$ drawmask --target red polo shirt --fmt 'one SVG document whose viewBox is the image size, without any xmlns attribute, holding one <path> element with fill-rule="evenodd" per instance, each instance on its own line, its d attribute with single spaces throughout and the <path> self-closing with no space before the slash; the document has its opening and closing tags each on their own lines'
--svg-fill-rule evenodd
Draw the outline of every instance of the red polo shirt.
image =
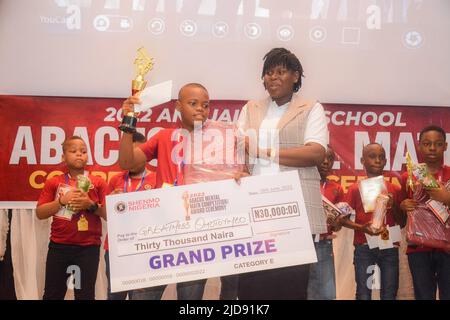
<svg viewBox="0 0 450 320">
<path fill-rule="evenodd" d="M 355 223 L 363 225 L 371 221 L 373 213 L 366 213 L 364 210 L 357 182 L 349 188 L 346 198 L 346 202 L 355 210 Z M 400 187 L 396 186 L 389 182 L 385 181 L 387 192 L 392 194 L 394 202 L 398 203 L 401 196 L 401 192 Z M 364 232 L 355 230 L 354 235 L 354 245 L 362 245 L 367 243 L 366 238 Z M 385 221 L 387 226 L 392 226 L 396 225 L 393 215 L 392 209 L 387 209 Z"/>
<path fill-rule="evenodd" d="M 127 192 L 144 191 L 149 190 L 154 188 L 156 183 L 156 176 L 155 172 L 147 171 L 144 177 L 128 177 L 128 171 L 125 171 L 112 177 L 108 185 L 108 194 L 118 190 L 123 193 Z M 104 243 L 104 249 L 109 251 L 108 242 L 108 235 L 106 235 Z"/>
<path fill-rule="evenodd" d="M 173 184 L 177 179 L 182 180 L 181 179 L 177 164 L 172 159 L 172 152 L 177 145 L 177 129 L 171 128 L 166 129 L 162 129 L 144 144 L 139 145 L 139 147 L 144 153 L 148 161 L 155 159 L 157 159 L 158 163 L 156 170 L 156 183 L 155 188 L 161 188 L 164 183 Z M 180 184 L 179 180 L 178 184 Z"/>
<path fill-rule="evenodd" d="M 53 216 L 53 221 L 51 225 L 51 233 L 50 240 L 56 243 L 82 246 L 97 245 L 101 245 L 102 227 L 101 220 L 99 216 L 87 211 L 82 211 L 73 215 L 71 220 L 64 219 L 57 216 Z M 43 189 L 38 200 L 37 206 L 54 201 L 57 197 L 57 192 L 59 184 L 67 184 L 76 188 L 76 180 L 69 177 L 67 173 L 62 175 L 56 176 L 46 181 Z M 88 194 L 90 199 L 100 205 L 104 205 L 107 188 L 106 182 L 100 177 L 90 175 L 88 176 L 94 187 Z M 78 231 L 78 222 L 83 214 L 88 222 L 88 231 Z"/>
</svg>

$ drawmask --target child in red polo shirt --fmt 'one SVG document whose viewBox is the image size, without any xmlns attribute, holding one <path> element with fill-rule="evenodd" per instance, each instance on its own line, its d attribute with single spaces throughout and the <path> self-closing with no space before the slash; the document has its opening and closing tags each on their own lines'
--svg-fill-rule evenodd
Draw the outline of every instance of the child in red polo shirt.
<svg viewBox="0 0 450 320">
<path fill-rule="evenodd" d="M 73 136 L 65 141 L 62 146 L 63 150 L 62 161 L 67 165 L 67 172 L 59 176 L 54 177 L 46 181 L 37 203 L 36 214 L 39 219 L 45 219 L 53 217 L 49 247 L 46 265 L 46 273 L 44 295 L 43 300 L 64 299 L 67 288 L 67 279 L 70 273 L 74 272 L 75 285 L 74 290 L 76 300 L 95 300 L 95 288 L 99 259 L 99 250 L 101 242 L 102 228 L 100 216 L 104 216 L 104 211 L 101 207 L 104 203 L 107 186 L 106 182 L 99 177 L 88 175 L 85 171 L 85 167 L 88 160 L 87 148 L 85 143 L 79 136 Z M 84 176 L 90 180 L 90 189 L 85 192 L 77 187 L 77 180 Z"/>
<path fill-rule="evenodd" d="M 381 276 L 381 300 L 395 300 L 397 294 L 399 279 L 399 268 L 398 243 L 394 244 L 394 247 L 382 250 L 378 248 L 369 249 L 365 234 L 373 236 L 378 235 L 386 231 L 386 226 L 394 226 L 399 219 L 397 205 L 400 194 L 400 188 L 386 181 L 384 182 L 390 199 L 385 218 L 384 224 L 379 230 L 374 230 L 371 225 L 373 213 L 366 213 L 364 209 L 358 185 L 357 182 L 350 187 L 346 198 L 348 203 L 355 211 L 355 220 L 354 222 L 349 219 L 343 219 L 342 224 L 347 227 L 355 230 L 354 235 L 354 258 L 356 289 L 356 300 L 371 300 L 371 282 L 369 278 L 373 276 L 374 266 L 379 265 Z M 379 143 L 373 143 L 363 147 L 363 154 L 361 161 L 369 178 L 376 177 L 382 175 L 386 161 L 385 150 Z"/>
<path fill-rule="evenodd" d="M 318 262 L 310 265 L 307 296 L 308 300 L 332 300 L 336 299 L 335 271 L 332 239 L 336 236 L 332 233 L 340 227 L 338 223 L 332 226 L 328 223 L 328 232 L 320 235 L 320 239 L 314 241 Z M 321 178 L 321 194 L 334 204 L 344 201 L 343 186 L 326 178 L 331 172 L 335 157 L 335 152 L 329 145 L 323 162 L 318 168 Z"/>
<path fill-rule="evenodd" d="M 450 300 L 450 253 L 443 250 L 439 249 L 409 245 L 407 251 L 409 265 L 413 280 L 415 299 L 420 300 L 435 300 L 437 288 L 439 288 L 439 300 Z M 414 198 L 427 200 L 430 198 L 442 202 L 450 207 L 450 193 L 442 186 L 449 182 L 450 178 L 450 167 L 444 165 L 444 153 L 447 149 L 446 134 L 444 130 L 437 126 L 432 125 L 425 128 L 420 132 L 418 150 L 419 155 L 426 164 L 430 172 L 442 184 L 441 188 L 435 190 L 427 191 L 422 190 L 419 194 L 415 194 Z M 401 202 L 400 207 L 404 213 L 413 214 L 418 205 L 425 203 L 420 203 L 414 199 L 408 198 L 408 193 L 406 189 L 406 183 L 408 175 L 406 171 L 402 176 L 402 192 L 405 199 Z M 427 192 L 428 196 L 423 197 L 423 192 Z"/>
<path fill-rule="evenodd" d="M 108 194 L 114 194 L 149 190 L 155 188 L 156 178 L 155 173 L 146 169 L 146 161 L 129 170 L 124 171 L 112 177 L 108 185 Z M 109 250 L 108 245 L 108 236 L 106 235 L 104 244 L 105 254 L 104 254 L 106 269 L 106 273 L 108 281 L 108 300 L 125 300 L 128 293 L 131 298 L 133 291 L 127 291 L 112 293 L 110 286 Z M 138 132 L 132 134 L 133 147 L 136 147 L 146 142 L 145 136 Z"/>
<path fill-rule="evenodd" d="M 132 146 L 131 134 L 125 132 L 121 140 L 119 155 L 119 164 L 124 169 L 129 169 L 133 166 L 144 161 L 149 161 L 157 158 L 158 164 L 156 171 L 156 188 L 160 188 L 164 187 L 184 184 L 183 178 L 184 166 L 184 153 L 183 146 L 185 137 L 190 136 L 195 130 L 199 129 L 203 130 L 212 123 L 207 119 L 209 114 L 209 94 L 205 87 L 200 84 L 195 83 L 191 83 L 181 87 L 176 104 L 176 109 L 181 113 L 181 128 L 174 128 L 161 130 L 145 143 L 136 148 Z M 177 283 L 177 296 L 178 300 L 199 300 L 202 298 L 206 279 L 202 279 L 188 282 Z M 160 299 L 166 286 L 148 288 L 141 294 L 133 292 L 132 299 Z M 137 96 L 131 96 L 123 103 L 122 107 L 123 115 L 133 111 L 133 105 L 141 103 Z"/>
</svg>

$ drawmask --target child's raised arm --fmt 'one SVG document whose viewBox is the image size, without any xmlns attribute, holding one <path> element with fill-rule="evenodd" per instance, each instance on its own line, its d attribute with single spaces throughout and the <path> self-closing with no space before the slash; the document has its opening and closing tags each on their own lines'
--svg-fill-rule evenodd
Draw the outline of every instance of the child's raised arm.
<svg viewBox="0 0 450 320">
<path fill-rule="evenodd" d="M 123 133 L 120 143 L 119 154 L 119 164 L 122 169 L 128 170 L 141 163 L 146 161 L 146 157 L 144 153 L 141 149 L 133 147 L 133 140 L 132 142 L 133 134 L 131 133 Z M 140 102 L 139 97 L 131 96 L 123 102 L 122 107 L 122 113 L 125 115 L 134 110 L 133 104 L 139 104 Z"/>
</svg>

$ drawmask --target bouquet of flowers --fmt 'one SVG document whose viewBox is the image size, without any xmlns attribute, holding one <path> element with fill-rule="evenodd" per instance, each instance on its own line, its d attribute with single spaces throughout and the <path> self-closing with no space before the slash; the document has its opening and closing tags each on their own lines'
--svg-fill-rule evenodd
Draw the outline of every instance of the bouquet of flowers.
<svg viewBox="0 0 450 320">
<path fill-rule="evenodd" d="M 413 164 L 412 171 L 412 172 L 416 179 L 422 183 L 425 189 L 431 189 L 438 188 L 440 187 L 438 182 L 437 181 L 429 171 L 427 166 L 424 162 L 419 164 Z"/>
</svg>

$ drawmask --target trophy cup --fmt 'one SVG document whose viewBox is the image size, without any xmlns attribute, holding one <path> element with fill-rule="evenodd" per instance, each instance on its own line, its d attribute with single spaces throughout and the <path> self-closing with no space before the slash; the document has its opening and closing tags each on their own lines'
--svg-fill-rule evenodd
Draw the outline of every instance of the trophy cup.
<svg viewBox="0 0 450 320">
<path fill-rule="evenodd" d="M 150 58 L 146 52 L 144 47 L 142 47 L 137 50 L 137 57 L 134 62 L 136 69 L 137 73 L 136 77 L 132 82 L 132 96 L 140 92 L 146 87 L 147 81 L 144 80 L 144 76 L 153 68 L 154 63 L 152 58 Z M 130 112 L 122 117 L 123 119 L 119 129 L 125 132 L 132 133 L 136 132 L 136 128 L 137 120 L 138 113 Z"/>
</svg>

